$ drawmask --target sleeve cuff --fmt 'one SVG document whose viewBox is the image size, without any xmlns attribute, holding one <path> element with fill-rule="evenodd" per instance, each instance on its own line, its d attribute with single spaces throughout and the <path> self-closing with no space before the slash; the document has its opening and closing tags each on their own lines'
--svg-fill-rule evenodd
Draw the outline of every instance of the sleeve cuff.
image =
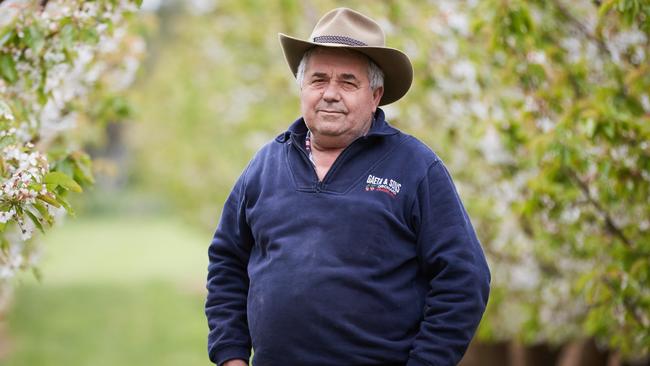
<svg viewBox="0 0 650 366">
<path fill-rule="evenodd" d="M 229 360 L 236 359 L 241 359 L 248 363 L 250 356 L 250 348 L 243 346 L 227 346 L 216 351 L 214 355 L 214 361 L 216 361 L 216 364 L 220 366 L 224 363 Z"/>
</svg>

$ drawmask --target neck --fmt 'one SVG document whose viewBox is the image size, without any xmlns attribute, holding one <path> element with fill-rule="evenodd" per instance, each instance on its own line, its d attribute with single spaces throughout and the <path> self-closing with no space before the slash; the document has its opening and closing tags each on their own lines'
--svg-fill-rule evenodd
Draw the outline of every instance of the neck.
<svg viewBox="0 0 650 366">
<path fill-rule="evenodd" d="M 366 135 L 369 131 L 372 125 L 373 120 L 371 120 L 364 129 L 357 134 L 331 136 L 327 135 L 323 135 L 313 131 L 310 131 L 310 137 L 312 148 L 321 152 L 340 152 L 343 150 L 358 138 Z"/>
<path fill-rule="evenodd" d="M 340 152 L 343 150 L 357 138 L 347 139 L 343 141 L 338 137 L 334 138 L 330 138 L 329 136 L 321 136 L 312 133 L 311 138 L 312 149 L 316 151 L 325 153 Z"/>
<path fill-rule="evenodd" d="M 340 147 L 326 145 L 324 146 L 318 143 L 312 133 L 311 142 L 311 149 L 312 161 L 314 162 L 315 168 L 319 181 L 322 181 L 329 170 L 335 161 L 347 145 Z"/>
</svg>

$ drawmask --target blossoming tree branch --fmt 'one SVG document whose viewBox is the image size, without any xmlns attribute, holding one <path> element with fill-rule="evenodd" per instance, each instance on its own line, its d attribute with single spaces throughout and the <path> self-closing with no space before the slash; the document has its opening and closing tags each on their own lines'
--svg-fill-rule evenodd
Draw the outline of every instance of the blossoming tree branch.
<svg viewBox="0 0 650 366">
<path fill-rule="evenodd" d="M 82 192 L 83 187 L 93 183 L 91 160 L 82 149 L 83 141 L 75 131 L 82 127 L 95 126 L 119 117 L 121 112 L 114 102 L 120 91 L 132 82 L 144 45 L 141 38 L 131 35 L 128 29 L 130 18 L 138 8 L 140 2 L 127 0 L 86 2 L 79 0 L 37 1 L 0 1 L 0 290 L 0 298 L 6 294 L 10 280 L 18 270 L 34 269 L 39 251 L 34 231 L 45 232 L 66 213 L 72 214 L 73 210 L 67 200 L 68 192 Z"/>
</svg>

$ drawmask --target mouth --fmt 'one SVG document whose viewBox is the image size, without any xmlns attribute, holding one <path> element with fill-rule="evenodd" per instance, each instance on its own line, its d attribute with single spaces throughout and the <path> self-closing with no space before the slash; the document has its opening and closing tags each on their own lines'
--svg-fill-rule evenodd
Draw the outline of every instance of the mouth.
<svg viewBox="0 0 650 366">
<path fill-rule="evenodd" d="M 318 110 L 317 112 L 323 113 L 334 114 L 344 114 L 344 112 L 343 111 L 335 110 Z"/>
</svg>

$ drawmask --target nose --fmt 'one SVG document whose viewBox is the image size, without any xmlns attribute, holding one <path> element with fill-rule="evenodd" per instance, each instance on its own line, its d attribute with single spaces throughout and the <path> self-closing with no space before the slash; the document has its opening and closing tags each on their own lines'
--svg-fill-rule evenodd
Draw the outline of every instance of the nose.
<svg viewBox="0 0 650 366">
<path fill-rule="evenodd" d="M 340 91 L 338 86 L 336 82 L 332 81 L 330 81 L 324 90 L 322 96 L 323 100 L 327 101 L 328 102 L 332 102 L 339 101 L 341 96 L 340 95 Z"/>
</svg>

